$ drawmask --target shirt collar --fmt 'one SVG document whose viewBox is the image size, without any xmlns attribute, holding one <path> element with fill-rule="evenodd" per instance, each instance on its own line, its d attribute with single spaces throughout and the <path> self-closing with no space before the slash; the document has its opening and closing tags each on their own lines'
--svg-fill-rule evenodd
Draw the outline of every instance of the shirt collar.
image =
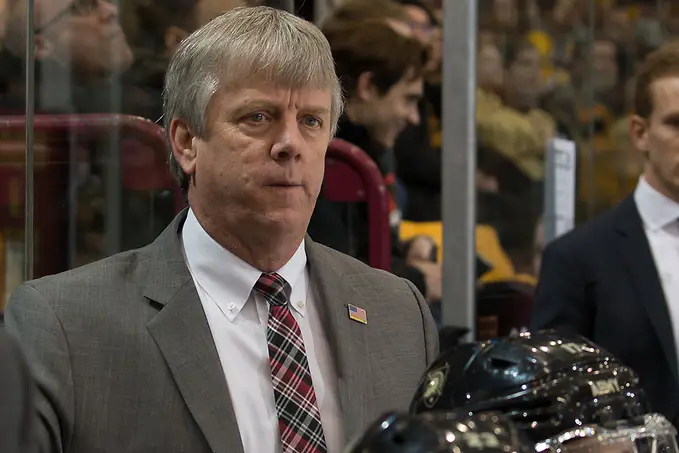
<svg viewBox="0 0 679 453">
<path fill-rule="evenodd" d="M 679 203 L 665 196 L 649 185 L 642 175 L 640 179 L 634 194 L 634 198 L 641 217 L 644 223 L 650 230 L 655 231 L 660 230 L 679 219 Z"/>
<path fill-rule="evenodd" d="M 196 282 L 220 308 L 227 318 L 231 321 L 235 319 L 247 302 L 254 287 L 262 272 L 229 251 L 215 241 L 202 227 L 190 208 L 182 230 L 182 240 L 187 264 Z M 294 289 L 296 284 L 305 283 L 303 276 L 307 261 L 305 249 L 303 240 L 291 259 L 276 272 Z M 304 314 L 305 305 L 290 303 L 294 308 Z"/>
</svg>

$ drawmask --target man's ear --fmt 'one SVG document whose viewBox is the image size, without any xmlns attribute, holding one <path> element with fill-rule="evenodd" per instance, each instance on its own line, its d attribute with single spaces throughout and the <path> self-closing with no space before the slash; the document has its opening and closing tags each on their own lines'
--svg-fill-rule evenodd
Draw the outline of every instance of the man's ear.
<svg viewBox="0 0 679 453">
<path fill-rule="evenodd" d="M 197 157 L 196 142 L 196 138 L 190 130 L 186 122 L 180 119 L 173 119 L 171 123 L 169 133 L 172 150 L 174 157 L 178 164 L 187 175 L 191 176 L 195 174 Z"/>
<path fill-rule="evenodd" d="M 362 101 L 369 101 L 373 99 L 375 95 L 376 88 L 373 82 L 373 77 L 372 73 L 368 72 L 364 72 L 358 77 L 357 81 L 356 90 L 356 97 Z"/>
<path fill-rule="evenodd" d="M 648 137 L 649 121 L 638 115 L 633 115 L 630 117 L 629 134 L 632 145 L 645 156 L 648 154 Z"/>
<path fill-rule="evenodd" d="M 48 58 L 53 55 L 54 51 L 54 47 L 52 43 L 47 39 L 44 36 L 38 35 L 35 38 L 35 47 L 34 45 L 35 53 L 35 60 L 44 60 Z"/>
</svg>

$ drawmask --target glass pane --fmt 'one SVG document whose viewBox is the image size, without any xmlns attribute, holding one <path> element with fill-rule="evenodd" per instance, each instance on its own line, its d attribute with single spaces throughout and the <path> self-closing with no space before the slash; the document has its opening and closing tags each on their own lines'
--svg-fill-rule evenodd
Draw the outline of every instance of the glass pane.
<svg viewBox="0 0 679 453">
<path fill-rule="evenodd" d="M 136 2 L 131 0 L 83 2 L 70 0 L 35 0 L 35 78 L 33 103 L 35 107 L 34 185 L 35 201 L 33 222 L 34 244 L 33 275 L 37 277 L 67 270 L 121 251 L 142 246 L 152 241 L 185 204 L 167 164 L 169 153 L 161 120 L 163 79 L 169 59 L 180 42 L 191 32 L 223 11 L 243 3 L 239 1 L 209 0 L 198 2 L 181 0 Z M 14 265 L 0 270 L 6 277 L 6 291 L 10 291 L 22 280 L 25 171 L 24 161 L 25 85 L 26 11 L 25 2 L 8 2 L 3 14 L 2 78 L 0 105 L 3 114 L 17 117 L 10 123 L 3 122 L 0 129 L 2 206 L 2 256 Z"/>
<path fill-rule="evenodd" d="M 6 0 L 0 0 L 0 7 L 0 313 L 15 287 L 23 281 L 24 276 L 25 224 L 26 152 L 25 102 L 23 96 L 23 85 L 25 78 L 25 57 L 26 47 L 21 39 L 11 42 L 6 41 L 7 34 L 26 27 L 26 19 L 11 24 Z M 41 148 L 42 144 L 38 139 L 35 148 Z"/>
</svg>

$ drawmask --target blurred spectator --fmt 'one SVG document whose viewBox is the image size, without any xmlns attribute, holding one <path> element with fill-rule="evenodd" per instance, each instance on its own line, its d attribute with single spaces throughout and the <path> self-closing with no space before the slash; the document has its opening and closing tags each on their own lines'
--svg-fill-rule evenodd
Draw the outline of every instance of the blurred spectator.
<svg viewBox="0 0 679 453">
<path fill-rule="evenodd" d="M 180 43 L 193 31 L 197 28 L 198 21 L 198 5 L 203 4 L 207 0 L 149 0 L 148 2 L 135 4 L 138 27 L 137 40 L 139 44 L 135 49 L 136 61 L 126 75 L 126 82 L 146 92 L 156 101 L 156 110 L 150 118 L 155 121 L 159 119 L 162 114 L 162 93 L 165 73 L 171 57 Z"/>
<path fill-rule="evenodd" d="M 479 40 L 477 60 L 477 82 L 476 107 L 477 121 L 492 114 L 502 106 L 502 100 L 500 96 L 503 92 L 504 88 L 504 75 L 505 71 L 501 54 L 497 45 L 494 39 L 481 39 L 482 35 L 487 34 L 483 29 L 479 34 Z"/>
<path fill-rule="evenodd" d="M 492 160 L 503 164 L 494 164 L 495 169 L 492 175 L 498 179 L 499 191 L 504 194 L 519 197 L 528 196 L 532 199 L 539 199 L 542 195 L 542 180 L 544 176 L 544 153 L 546 141 L 555 135 L 555 125 L 551 117 L 543 111 L 537 108 L 540 94 L 539 79 L 539 60 L 535 48 L 525 39 L 512 40 L 507 47 L 507 56 L 504 67 L 502 92 L 504 99 L 491 92 L 500 80 L 500 76 L 486 78 L 481 81 L 477 94 L 477 130 L 479 145 L 485 152 L 495 155 Z M 496 56 L 498 51 L 492 49 L 489 43 L 481 50 L 491 62 L 491 68 L 497 65 Z M 488 71 L 483 71 L 482 75 L 486 77 Z"/>
<path fill-rule="evenodd" d="M 398 180 L 405 186 L 407 199 L 404 211 L 404 219 L 414 221 L 441 221 L 441 117 L 442 113 L 441 84 L 441 36 L 440 29 L 433 12 L 418 0 L 400 0 L 408 16 L 408 20 L 414 36 L 430 53 L 424 69 L 424 95 L 418 106 L 420 123 L 408 125 L 399 136 L 394 148 L 397 163 L 396 168 Z"/>
<path fill-rule="evenodd" d="M 573 50 L 575 45 L 586 42 L 588 34 L 587 20 L 588 4 L 589 0 L 545 0 L 540 3 L 541 24 L 539 29 L 543 32 L 541 36 L 545 40 L 544 49 L 555 66 L 568 68 L 574 59 Z"/>
<path fill-rule="evenodd" d="M 599 148 L 607 146 L 605 137 L 615 117 L 624 111 L 624 86 L 620 82 L 620 63 L 623 59 L 613 39 L 602 33 L 597 33 L 591 43 L 578 44 L 573 50 L 573 62 L 571 66 L 571 80 L 569 84 L 562 84 L 543 100 L 544 108 L 557 119 L 561 131 L 581 144 L 591 138 L 603 138 L 595 147 Z"/>
<path fill-rule="evenodd" d="M 495 43 L 499 48 L 503 55 L 508 42 L 521 36 L 534 27 L 539 21 L 539 10 L 536 0 L 480 0 L 478 9 L 479 19 L 479 30 L 492 31 Z"/>
<path fill-rule="evenodd" d="M 417 105 L 423 94 L 423 73 L 426 62 L 426 52 L 419 42 L 398 33 L 385 22 L 364 21 L 360 22 L 346 22 L 341 25 L 335 22 L 323 30 L 330 43 L 338 74 L 346 92 L 345 114 L 340 120 L 337 136 L 359 147 L 373 159 L 384 176 L 390 198 L 393 253 L 392 272 L 409 279 L 431 300 L 439 300 L 441 288 L 440 266 L 425 259 L 414 260 L 407 264 L 398 239 L 399 212 L 395 202 L 395 188 L 393 147 L 398 136 L 408 124 L 416 124 L 420 121 Z M 314 240 L 328 245 L 341 243 L 341 239 L 332 236 L 336 234 L 354 237 L 350 243 L 357 245 L 351 250 L 340 250 L 363 260 L 367 260 L 368 242 L 368 214 L 365 206 L 353 206 L 346 210 L 339 206 L 333 208 L 321 195 L 308 232 Z M 320 224 L 327 223 L 332 214 L 335 219 L 331 224 L 343 226 L 332 232 L 318 228 Z"/>
<path fill-rule="evenodd" d="M 525 233 L 532 231 L 535 220 L 531 220 L 540 209 L 541 189 L 543 154 L 546 140 L 553 135 L 553 126 L 548 116 L 536 108 L 539 92 L 539 61 L 535 49 L 528 41 L 518 39 L 507 46 L 507 61 L 504 65 L 499 51 L 494 42 L 487 41 L 478 48 L 477 69 L 478 82 L 477 87 L 477 175 L 476 180 L 477 224 L 493 228 L 512 268 L 509 274 L 496 272 L 498 277 L 505 279 L 510 275 L 533 275 L 529 270 L 532 256 L 527 256 L 532 248 L 532 236 Z M 489 245 L 484 242 L 477 244 L 480 253 L 484 253 Z M 504 104 L 500 95 L 504 95 L 509 105 Z"/>
<path fill-rule="evenodd" d="M 491 94 L 497 94 L 502 91 L 504 84 L 504 70 L 502 57 L 497 46 L 493 40 L 483 40 L 479 38 L 477 61 L 477 87 L 486 93 Z M 485 32 L 481 30 L 481 35 Z"/>
<path fill-rule="evenodd" d="M 429 51 L 429 59 L 425 69 L 425 81 L 431 84 L 440 84 L 442 57 L 442 35 L 440 26 L 434 12 L 422 0 L 397 0 L 403 7 L 407 16 L 408 22 L 414 37 L 420 41 Z M 436 104 L 440 104 L 440 89 L 437 99 L 429 99 L 430 102 L 436 101 Z M 440 106 L 437 110 L 438 115 L 440 118 Z"/>
<path fill-rule="evenodd" d="M 635 44 L 634 25 L 629 12 L 629 8 L 619 5 L 613 5 L 607 12 L 607 13 L 603 20 L 603 31 L 619 46 L 632 46 Z"/>
<path fill-rule="evenodd" d="M 520 39 L 511 42 L 507 47 L 505 57 L 504 90 L 505 105 L 525 115 L 533 128 L 537 139 L 543 148 L 547 141 L 555 136 L 556 128 L 554 121 L 549 114 L 539 108 L 540 98 L 542 92 L 539 55 L 536 48 L 528 41 L 524 39 Z"/>
<path fill-rule="evenodd" d="M 154 113 L 153 99 L 133 86 L 121 86 L 119 75 L 130 67 L 133 59 L 132 52 L 118 21 L 118 10 L 114 3 L 102 0 L 91 2 L 77 2 L 66 0 L 35 0 L 36 108 L 40 111 L 58 112 L 103 113 L 111 111 L 137 114 L 148 117 Z M 12 0 L 8 7 L 8 24 L 4 41 L 5 46 L 0 55 L 0 105 L 3 109 L 21 111 L 24 105 L 23 66 L 26 34 L 26 1 Z M 120 90 L 122 96 L 120 104 L 111 101 Z"/>
<path fill-rule="evenodd" d="M 490 10 L 492 15 L 494 28 L 499 32 L 514 32 L 518 26 L 518 18 L 520 10 L 515 0 L 492 0 L 492 9 Z"/>
</svg>

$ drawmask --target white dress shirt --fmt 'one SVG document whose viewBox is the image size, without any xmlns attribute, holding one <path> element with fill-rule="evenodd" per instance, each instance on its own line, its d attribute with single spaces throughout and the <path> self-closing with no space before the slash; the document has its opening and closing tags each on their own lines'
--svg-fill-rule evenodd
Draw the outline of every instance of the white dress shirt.
<svg viewBox="0 0 679 453">
<path fill-rule="evenodd" d="M 213 337 L 226 379 L 242 440 L 245 453 L 281 453 L 280 437 L 271 378 L 266 333 L 268 318 L 268 306 L 262 296 L 253 292 L 254 285 L 261 275 L 260 271 L 234 255 L 214 241 L 201 226 L 193 212 L 189 210 L 182 232 L 182 240 L 186 262 L 192 276 Z M 300 327 L 305 347 L 329 453 L 341 452 L 344 446 L 342 417 L 336 372 L 325 333 L 322 326 L 314 292 L 310 284 L 304 242 L 301 243 L 295 254 L 278 272 L 292 287 L 290 304 L 293 315 Z"/>
<path fill-rule="evenodd" d="M 662 286 L 669 311 L 675 339 L 679 339 L 679 204 L 660 193 L 649 185 L 642 176 L 634 193 L 634 199 L 638 208 Z"/>
</svg>

